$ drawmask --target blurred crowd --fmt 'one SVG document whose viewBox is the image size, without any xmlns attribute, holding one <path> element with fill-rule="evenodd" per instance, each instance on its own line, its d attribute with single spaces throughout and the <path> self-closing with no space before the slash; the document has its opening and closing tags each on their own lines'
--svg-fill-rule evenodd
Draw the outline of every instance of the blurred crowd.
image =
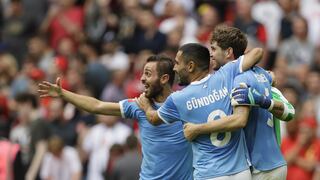
<svg viewBox="0 0 320 180">
<path fill-rule="evenodd" d="M 294 121 L 282 125 L 282 134 L 283 142 L 281 147 L 288 163 L 288 179 L 306 179 L 317 178 L 315 172 L 320 171 L 320 129 L 318 125 L 320 121 L 320 0 L 137 0 L 0 0 L 0 160 L 0 179 L 10 178 L 19 179 L 79 179 L 137 179 L 140 170 L 141 156 L 137 123 L 132 120 L 126 120 L 108 116 L 96 116 L 80 110 L 60 99 L 45 98 L 39 99 L 37 92 L 37 84 L 43 80 L 54 82 L 57 77 L 61 77 L 63 88 L 81 94 L 112 102 L 139 96 L 143 89 L 140 79 L 144 62 L 149 55 L 162 53 L 174 58 L 179 46 L 185 43 L 198 42 L 210 47 L 211 32 L 217 25 L 222 23 L 239 28 L 247 34 L 249 42 L 248 50 L 253 47 L 262 47 L 266 50 L 263 59 L 259 65 L 274 72 L 276 76 L 276 87 L 280 89 L 296 109 L 296 117 Z"/>
</svg>

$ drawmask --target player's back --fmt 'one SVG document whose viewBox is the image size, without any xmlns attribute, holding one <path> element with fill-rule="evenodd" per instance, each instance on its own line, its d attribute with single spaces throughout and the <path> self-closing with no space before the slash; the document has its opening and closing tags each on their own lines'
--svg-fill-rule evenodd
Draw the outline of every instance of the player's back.
<svg viewBox="0 0 320 180">
<path fill-rule="evenodd" d="M 237 73 L 233 72 L 231 66 L 235 66 L 235 64 L 227 64 L 214 74 L 212 74 L 201 80 L 192 83 L 181 91 L 172 94 L 173 101 L 176 105 L 182 121 L 199 124 L 200 123 L 206 123 L 207 121 L 216 120 L 224 116 L 233 114 L 229 95 L 233 87 L 233 79 Z M 214 133 L 207 135 L 199 135 L 192 143 L 194 163 L 194 179 L 206 179 L 235 174 L 248 169 L 245 141 L 243 130 L 236 130 L 238 131 L 228 132 Z"/>
<path fill-rule="evenodd" d="M 279 147 L 277 143 L 273 125 L 273 118 L 271 113 L 267 109 L 263 109 L 258 107 L 252 107 L 249 116 L 248 123 L 244 129 L 246 140 L 251 162 L 254 168 L 261 171 L 271 170 L 278 167 L 285 165 L 286 163 L 282 155 Z M 259 67 L 255 67 L 251 70 L 241 74 L 235 78 L 235 86 L 242 82 L 247 84 L 258 91 L 259 93 L 263 94 L 272 98 L 271 89 L 271 84 L 272 80 L 270 74 L 263 69 Z"/>
<path fill-rule="evenodd" d="M 154 126 L 149 123 L 144 112 L 138 107 L 134 100 L 124 100 L 119 103 L 122 109 L 123 117 L 137 119 L 139 124 L 140 137 L 142 146 L 142 152 L 143 156 L 140 175 L 140 179 L 145 180 L 169 180 L 174 179 L 189 180 L 193 179 L 192 156 L 192 151 L 190 143 L 185 140 L 183 133 L 182 122 L 177 122 L 173 124 L 162 124 L 158 126 Z M 158 104 L 155 108 L 159 108 Z"/>
</svg>

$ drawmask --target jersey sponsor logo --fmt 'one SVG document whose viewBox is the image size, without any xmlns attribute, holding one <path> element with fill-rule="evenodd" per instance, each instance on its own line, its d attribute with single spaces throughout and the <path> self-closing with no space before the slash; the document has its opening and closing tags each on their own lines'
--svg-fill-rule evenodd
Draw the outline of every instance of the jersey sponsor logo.
<svg viewBox="0 0 320 180">
<path fill-rule="evenodd" d="M 187 109 L 190 110 L 196 109 L 202 107 L 209 105 L 217 101 L 221 100 L 226 97 L 228 96 L 228 91 L 226 87 L 221 88 L 223 89 L 215 90 L 215 89 L 207 96 L 202 97 L 198 98 L 192 97 L 190 101 L 189 99 L 186 103 Z"/>
</svg>

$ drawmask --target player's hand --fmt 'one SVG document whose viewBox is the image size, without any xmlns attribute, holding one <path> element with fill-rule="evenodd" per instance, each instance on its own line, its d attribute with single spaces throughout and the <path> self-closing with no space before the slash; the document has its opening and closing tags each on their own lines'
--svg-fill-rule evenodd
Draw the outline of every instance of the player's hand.
<svg viewBox="0 0 320 180">
<path fill-rule="evenodd" d="M 248 86 L 244 83 L 240 83 L 240 87 L 239 87 L 232 89 L 231 94 L 231 105 L 234 106 L 242 105 L 246 105 L 255 106 L 254 101 L 249 98 L 250 91 Z"/>
<path fill-rule="evenodd" d="M 40 98 L 47 97 L 61 97 L 62 92 L 61 83 L 61 78 L 58 77 L 56 80 L 56 84 L 53 84 L 49 82 L 45 81 L 42 82 L 38 84 L 38 91 L 40 95 Z"/>
<path fill-rule="evenodd" d="M 147 111 L 148 108 L 152 107 L 152 105 L 150 101 L 146 96 L 145 98 L 145 93 L 143 93 L 138 97 L 140 98 L 135 98 L 137 104 L 143 111 Z"/>
<path fill-rule="evenodd" d="M 271 106 L 271 98 L 270 98 L 259 93 L 256 89 L 249 87 L 244 83 L 241 83 L 240 86 L 232 90 L 231 95 L 231 102 L 232 106 L 242 105 L 259 106 L 262 108 L 267 109 Z"/>
<path fill-rule="evenodd" d="M 184 123 L 183 129 L 185 138 L 189 141 L 193 141 L 198 135 L 198 127 L 199 125 L 191 123 L 186 123 L 185 125 Z"/>
</svg>

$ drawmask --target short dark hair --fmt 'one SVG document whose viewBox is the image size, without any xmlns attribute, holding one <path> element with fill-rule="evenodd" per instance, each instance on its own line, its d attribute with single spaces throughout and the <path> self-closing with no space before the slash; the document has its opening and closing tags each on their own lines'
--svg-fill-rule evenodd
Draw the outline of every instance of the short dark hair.
<svg viewBox="0 0 320 180">
<path fill-rule="evenodd" d="M 225 50 L 230 47 L 233 49 L 233 53 L 235 58 L 236 59 L 242 55 L 243 55 L 246 49 L 248 42 L 248 41 L 245 34 L 239 29 L 234 27 L 230 27 L 225 25 L 218 25 L 214 30 L 212 34 L 211 40 L 211 44 L 213 44 L 214 41 L 217 42 L 218 46 Z"/>
<path fill-rule="evenodd" d="M 157 64 L 157 72 L 159 76 L 161 76 L 165 74 L 168 74 L 169 76 L 169 83 L 172 87 L 174 80 L 175 76 L 175 72 L 173 71 L 174 63 L 172 59 L 164 55 L 151 55 L 147 60 L 146 62 L 156 62 Z"/>
<path fill-rule="evenodd" d="M 34 109 L 38 107 L 38 102 L 37 98 L 34 94 L 28 93 L 22 93 L 18 94 L 15 98 L 16 102 L 21 103 L 31 103 L 31 104 Z"/>
<path fill-rule="evenodd" d="M 200 44 L 196 43 L 187 43 L 189 44 L 185 44 L 179 48 L 179 51 L 181 51 L 184 62 L 187 63 L 191 60 L 195 62 L 200 70 L 209 70 L 210 60 L 210 54 L 208 48 Z"/>
</svg>

